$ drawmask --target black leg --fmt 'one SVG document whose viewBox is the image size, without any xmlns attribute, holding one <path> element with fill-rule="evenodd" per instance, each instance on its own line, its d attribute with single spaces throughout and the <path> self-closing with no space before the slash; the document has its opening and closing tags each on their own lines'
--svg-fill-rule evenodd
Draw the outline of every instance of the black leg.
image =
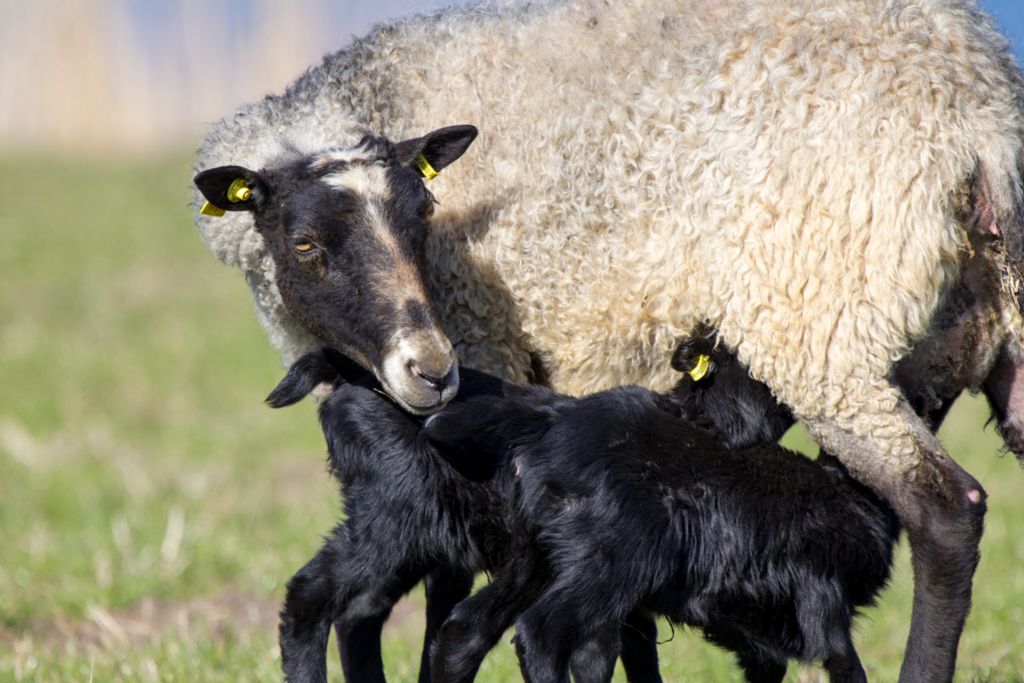
<svg viewBox="0 0 1024 683">
<path fill-rule="evenodd" d="M 557 589 L 551 588 L 516 620 L 516 631 L 515 644 L 522 674 L 526 683 L 569 683 L 570 658 L 573 650 L 577 645 L 577 634 L 583 630 L 576 611 L 561 601 Z"/>
<path fill-rule="evenodd" d="M 912 619 L 906 654 L 900 676 L 900 682 L 936 682 L 952 680 L 957 654 L 957 645 L 970 609 L 973 577 L 980 555 L 978 548 L 983 530 L 983 517 L 986 509 L 984 489 L 975 480 L 946 456 L 922 462 L 912 481 L 907 482 L 908 493 L 903 496 L 904 505 L 896 508 L 910 541 L 915 584 Z"/>
<path fill-rule="evenodd" d="M 440 629 L 431 660 L 432 680 L 448 683 L 473 680 L 482 661 L 517 617 L 543 591 L 547 577 L 541 572 L 533 572 L 535 565 L 528 557 L 502 569 L 490 584 L 460 603 Z"/>
<path fill-rule="evenodd" d="M 517 623 L 514 641 L 524 683 L 570 683 L 569 675 L 568 658 L 559 659 L 557 652 L 545 646 L 543 638 L 531 628 L 531 622 L 520 619 Z"/>
<path fill-rule="evenodd" d="M 823 446 L 846 464 L 852 474 L 884 498 L 895 510 L 910 542 L 914 575 L 914 598 L 910 632 L 900 676 L 901 683 L 946 683 L 952 680 L 960 635 L 970 609 L 973 575 L 977 564 L 985 510 L 985 494 L 980 484 L 954 462 L 903 400 L 894 415 L 879 415 L 875 419 L 886 419 L 891 430 L 884 438 L 875 439 L 873 435 L 858 435 L 830 424 L 807 422 Z"/>
<path fill-rule="evenodd" d="M 366 616 L 352 623 L 340 622 L 336 625 L 337 645 L 345 679 L 352 682 L 385 683 L 385 679 L 381 651 L 381 635 L 383 627 L 390 613 L 389 609 L 388 611 Z"/>
<path fill-rule="evenodd" d="M 418 567 L 406 567 L 392 571 L 381 570 L 379 574 L 371 576 L 354 572 L 346 575 L 344 567 L 338 566 L 339 576 L 338 583 L 343 585 L 336 601 L 339 606 L 335 616 L 334 624 L 342 667 L 346 680 L 355 683 L 381 683 L 385 681 L 380 646 L 381 631 L 395 603 L 415 586 L 426 572 Z"/>
<path fill-rule="evenodd" d="M 440 565 L 432 570 L 424 580 L 426 597 L 426 624 L 418 683 L 430 683 L 431 679 L 430 656 L 438 631 L 457 604 L 468 596 L 472 588 L 473 573 L 445 565 Z"/>
<path fill-rule="evenodd" d="M 383 683 L 385 679 L 380 652 L 380 633 L 393 605 L 420 577 L 413 571 L 397 571 L 383 563 L 370 566 L 350 545 L 345 525 L 337 527 L 322 549 L 289 582 L 279 630 L 284 678 L 291 683 L 325 683 L 327 679 L 326 651 L 332 622 L 335 626 L 341 663 L 347 680 L 371 683 Z"/>
<path fill-rule="evenodd" d="M 327 679 L 326 658 L 327 645 L 334 609 L 336 591 L 332 568 L 336 558 L 336 547 L 332 538 L 288 583 L 284 606 L 280 615 L 279 638 L 283 671 L 287 681 L 295 683 L 325 683 Z"/>
<path fill-rule="evenodd" d="M 867 678 L 851 639 L 848 628 L 836 635 L 832 654 L 825 660 L 824 664 L 829 676 L 830 683 L 867 683 Z"/>
<path fill-rule="evenodd" d="M 661 683 L 657 649 L 657 625 L 653 616 L 641 610 L 634 610 L 623 623 L 621 630 L 621 651 L 620 655 L 627 680 L 631 683 Z"/>
<path fill-rule="evenodd" d="M 782 683 L 787 669 L 787 664 L 785 660 L 767 659 L 751 651 L 742 651 L 737 653 L 738 662 L 744 673 L 745 679 L 748 683 Z"/>
<path fill-rule="evenodd" d="M 615 663 L 621 647 L 621 627 L 610 622 L 606 627 L 593 633 L 577 647 L 573 650 L 570 661 L 570 669 L 575 683 L 607 683 L 613 678 Z"/>
</svg>

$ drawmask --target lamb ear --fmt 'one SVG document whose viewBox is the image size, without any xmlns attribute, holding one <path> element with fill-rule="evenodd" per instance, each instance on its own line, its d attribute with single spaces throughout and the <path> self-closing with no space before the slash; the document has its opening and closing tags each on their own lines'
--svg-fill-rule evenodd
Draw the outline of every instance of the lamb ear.
<svg viewBox="0 0 1024 683">
<path fill-rule="evenodd" d="M 431 179 L 447 166 L 463 155 L 478 134 L 477 128 L 471 125 L 458 125 L 438 129 L 422 137 L 399 142 L 394 145 L 398 161 L 403 165 L 416 170 L 426 179 Z"/>
<path fill-rule="evenodd" d="M 194 182 L 207 201 L 201 212 L 210 215 L 223 215 L 223 211 L 254 211 L 262 205 L 268 194 L 268 185 L 260 174 L 240 166 L 223 166 L 205 170 L 195 175 Z"/>
<path fill-rule="evenodd" d="M 695 336 L 680 341 L 671 358 L 671 367 L 678 372 L 686 374 L 696 383 L 714 372 L 716 365 L 713 359 L 713 346 L 709 339 L 702 336 Z"/>
</svg>

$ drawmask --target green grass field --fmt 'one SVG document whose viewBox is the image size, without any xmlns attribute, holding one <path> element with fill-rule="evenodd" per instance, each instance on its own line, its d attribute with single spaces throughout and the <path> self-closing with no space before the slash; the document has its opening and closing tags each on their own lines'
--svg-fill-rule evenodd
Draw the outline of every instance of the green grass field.
<svg viewBox="0 0 1024 683">
<path fill-rule="evenodd" d="M 323 466 L 323 444 L 311 405 L 273 412 L 261 402 L 283 372 L 255 319 L 243 279 L 207 253 L 187 212 L 189 169 L 187 156 L 158 162 L 91 164 L 24 157 L 0 157 L 0 540 L 0 681 L 253 681 L 279 678 L 275 620 L 285 581 L 313 552 L 339 515 L 335 489 Z M 1021 681 L 1024 665 L 1024 475 L 1013 458 L 999 454 L 1000 440 L 984 423 L 988 412 L 982 400 L 960 401 L 942 437 L 949 450 L 988 488 L 990 508 L 971 616 L 961 645 L 958 681 Z M 911 584 L 905 544 L 883 602 L 859 619 L 858 644 L 872 680 L 895 681 L 908 626 Z M 679 631 L 660 648 L 666 681 L 739 681 L 731 660 L 690 632 Z M 385 634 L 388 672 L 397 681 L 416 680 L 423 601 L 418 593 L 398 606 Z M 512 649 L 506 642 L 490 655 L 480 680 L 518 681 Z M 789 681 L 820 680 L 819 669 L 791 667 Z M 796 434 L 790 442 L 808 447 Z"/>
</svg>

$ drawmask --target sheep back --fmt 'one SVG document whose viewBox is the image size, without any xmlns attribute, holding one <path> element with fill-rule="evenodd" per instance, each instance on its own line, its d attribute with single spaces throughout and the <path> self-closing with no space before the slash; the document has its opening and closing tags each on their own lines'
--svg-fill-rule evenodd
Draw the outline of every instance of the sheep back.
<svg viewBox="0 0 1024 683">
<path fill-rule="evenodd" d="M 646 0 L 624 9 L 601 2 L 556 2 L 519 8 L 500 4 L 439 12 L 383 26 L 303 75 L 283 94 L 246 106 L 214 128 L 200 148 L 197 168 L 228 162 L 259 166 L 292 146 L 348 146 L 368 128 L 397 140 L 451 123 L 474 123 L 482 132 L 471 154 L 431 182 L 440 201 L 427 253 L 432 287 L 443 323 L 465 364 L 521 381 L 530 375 L 531 355 L 541 359 L 553 388 L 577 395 L 628 382 L 664 390 L 675 380 L 668 361 L 677 340 L 702 320 L 717 326 L 724 341 L 801 416 L 857 411 L 857 397 L 847 395 L 851 376 L 876 385 L 926 328 L 936 305 L 959 269 L 967 234 L 950 209 L 950 194 L 973 175 L 983 174 L 999 216 L 1014 216 L 1022 141 L 1021 80 L 1004 40 L 974 6 L 958 0 L 794 0 L 725 0 L 688 3 Z M 263 324 L 287 360 L 316 343 L 290 320 L 273 285 L 273 268 L 246 215 L 197 220 L 216 256 L 245 271 Z"/>
</svg>

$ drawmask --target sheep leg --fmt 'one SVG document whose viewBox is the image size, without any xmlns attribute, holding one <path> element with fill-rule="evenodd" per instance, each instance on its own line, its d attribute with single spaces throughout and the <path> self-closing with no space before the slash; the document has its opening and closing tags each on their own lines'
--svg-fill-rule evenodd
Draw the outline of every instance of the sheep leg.
<svg viewBox="0 0 1024 683">
<path fill-rule="evenodd" d="M 289 580 L 284 606 L 280 615 L 279 642 L 285 679 L 290 682 L 317 683 L 327 683 L 326 653 L 332 618 L 332 599 L 334 595 L 334 588 L 329 567 L 334 558 L 334 549 L 329 541 L 312 559 Z"/>
<path fill-rule="evenodd" d="M 657 628 L 655 620 L 651 615 L 642 610 L 637 609 L 632 612 L 623 623 L 621 631 L 621 659 L 627 679 L 630 683 L 661 683 L 657 649 Z"/>
<path fill-rule="evenodd" d="M 432 679 L 436 681 L 455 682 L 473 680 L 482 661 L 521 612 L 528 607 L 545 586 L 547 579 L 545 574 L 533 570 L 533 562 L 528 553 L 523 559 L 514 561 L 500 571 L 490 583 L 475 594 L 457 605 L 439 631 L 431 658 Z"/>
<path fill-rule="evenodd" d="M 826 659 L 824 663 L 830 683 L 867 683 L 867 678 L 849 634 L 849 623 L 847 622 L 843 628 L 836 630 L 832 653 Z"/>
<path fill-rule="evenodd" d="M 584 674 L 587 681 L 609 681 L 619 654 L 621 625 L 619 621 L 606 618 L 604 608 L 598 607 L 593 596 L 614 595 L 613 591 L 598 583 L 580 582 L 580 576 L 571 572 L 550 586 L 516 621 L 516 647 L 522 673 L 527 683 L 569 683 L 570 666 L 577 676 Z M 604 573 L 591 562 L 587 567 L 589 576 L 599 576 Z M 595 646 L 603 651 L 594 658 Z M 588 654 L 597 661 L 584 662 Z"/>
<path fill-rule="evenodd" d="M 346 681 L 380 683 L 385 681 L 380 645 L 381 631 L 395 603 L 412 589 L 427 572 L 421 568 L 406 566 L 390 572 L 386 568 L 335 565 L 338 587 L 334 600 L 339 607 L 334 623 L 342 667 Z"/>
<path fill-rule="evenodd" d="M 516 635 L 514 640 L 522 674 L 526 683 L 569 683 L 569 667 L 570 647 L 567 642 L 572 638 L 570 631 L 565 623 L 552 624 L 551 620 L 559 618 L 550 601 L 541 599 L 516 620 Z"/>
<path fill-rule="evenodd" d="M 608 624 L 606 628 L 599 630 L 573 650 L 570 662 L 570 669 L 575 683 L 604 683 L 612 680 L 615 666 L 616 654 L 620 651 L 621 643 L 621 627 L 616 627 L 612 624 Z"/>
<path fill-rule="evenodd" d="M 911 626 L 900 676 L 901 683 L 939 683 L 952 680 L 959 640 L 970 606 L 973 574 L 977 564 L 985 510 L 985 494 L 980 484 L 949 457 L 906 401 L 899 398 L 895 414 L 865 410 L 857 413 L 862 425 L 872 425 L 876 429 L 861 429 L 859 435 L 850 427 L 841 426 L 837 421 L 807 421 L 810 429 L 824 448 L 837 456 L 857 478 L 886 499 L 895 510 L 910 541 L 915 586 Z"/>
<path fill-rule="evenodd" d="M 345 526 L 340 524 L 317 554 L 289 581 L 279 628 L 280 648 L 285 679 L 291 683 L 327 683 L 326 651 L 332 621 L 336 629 L 340 659 L 347 680 L 374 683 L 385 682 L 380 646 L 380 633 L 394 603 L 413 586 L 421 575 L 413 571 L 374 574 L 362 565 L 348 543 Z M 385 591 L 381 577 L 399 576 Z M 359 580 L 358 576 L 373 576 L 372 580 Z"/>
<path fill-rule="evenodd" d="M 447 565 L 440 565 L 430 572 L 424 580 L 426 597 L 426 625 L 418 683 L 429 683 L 431 679 L 430 654 L 440 628 L 457 604 L 468 596 L 472 588 L 473 574 Z"/>
<path fill-rule="evenodd" d="M 381 648 L 381 636 L 383 627 L 389 615 L 389 611 L 363 617 L 354 623 L 336 623 L 337 646 L 342 667 L 347 681 L 370 681 L 374 683 L 381 683 L 385 681 Z"/>
<path fill-rule="evenodd" d="M 744 673 L 745 680 L 749 683 L 783 683 L 788 664 L 783 660 L 769 659 L 752 650 L 743 650 L 736 653 L 738 662 Z"/>
</svg>

